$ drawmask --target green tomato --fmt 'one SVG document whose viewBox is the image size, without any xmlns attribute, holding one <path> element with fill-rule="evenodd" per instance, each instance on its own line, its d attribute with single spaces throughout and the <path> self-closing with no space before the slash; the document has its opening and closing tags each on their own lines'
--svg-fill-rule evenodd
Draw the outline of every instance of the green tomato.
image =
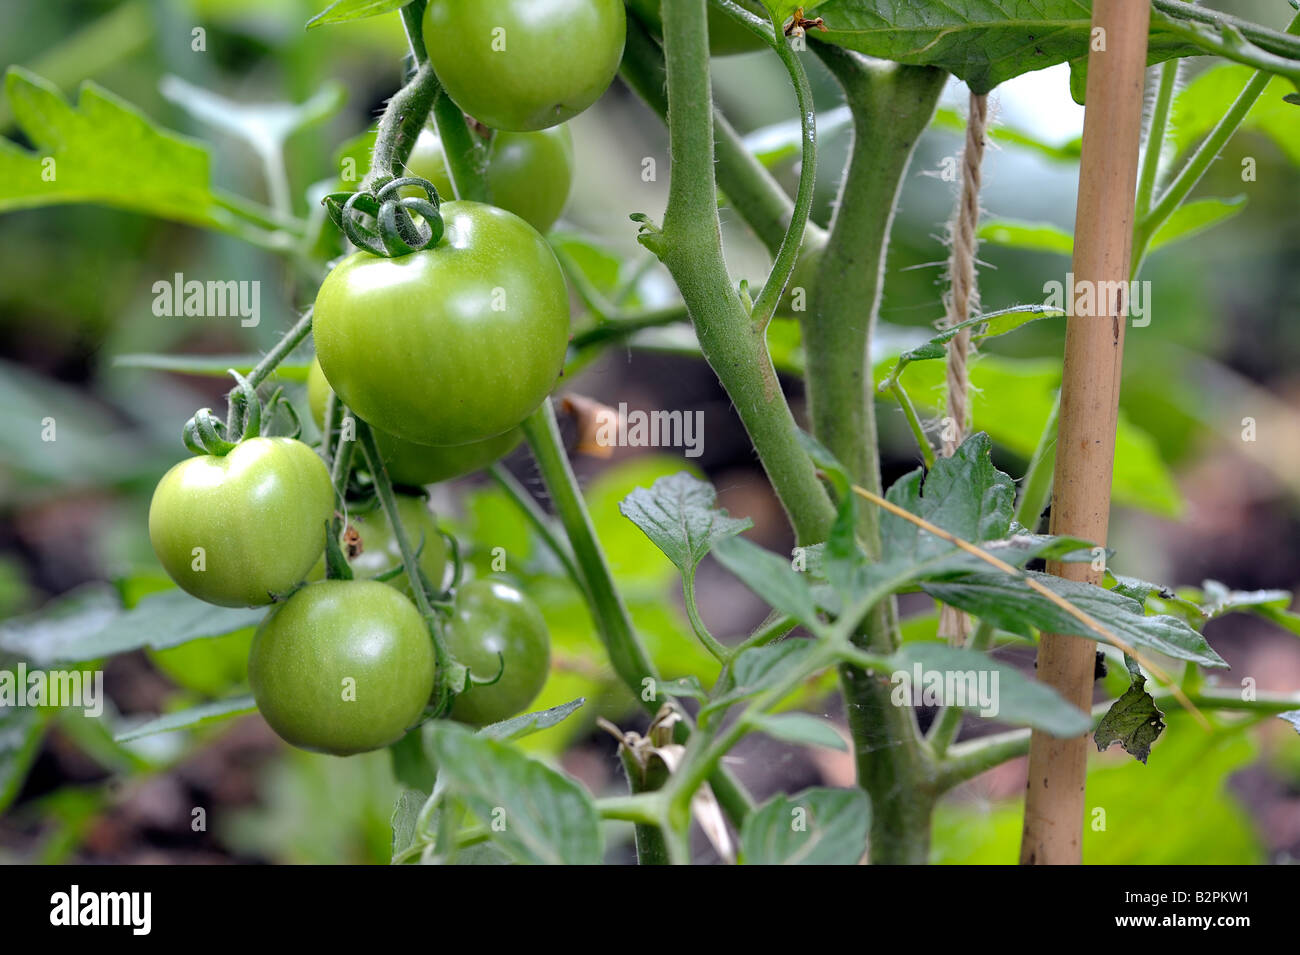
<svg viewBox="0 0 1300 955">
<path fill-rule="evenodd" d="M 566 124 L 535 132 L 495 132 L 489 142 L 486 176 L 489 202 L 521 217 L 541 233 L 547 232 L 563 212 L 571 187 L 573 175 L 573 149 L 572 136 Z M 426 128 L 420 134 L 406 165 L 406 173 L 429 180 L 443 199 L 452 199 L 454 193 L 440 139 L 434 131 Z"/>
<path fill-rule="evenodd" d="M 451 714 L 454 719 L 474 725 L 485 725 L 506 719 L 523 711 L 539 694 L 549 674 L 550 658 L 550 639 L 544 618 L 532 600 L 516 587 L 498 580 L 480 579 L 465 583 L 456 591 L 452 617 L 445 630 L 446 645 L 453 658 L 468 667 L 472 676 L 480 680 L 490 680 L 500 671 L 502 676 L 495 684 L 475 686 L 456 699 Z"/>
<path fill-rule="evenodd" d="M 446 574 L 447 544 L 425 499 L 417 495 L 397 494 L 395 498 L 400 519 L 411 547 L 420 551 L 419 566 L 434 587 L 441 587 Z M 363 513 L 349 514 L 349 524 L 359 537 L 360 552 L 348 561 L 357 577 L 373 577 L 389 572 L 403 563 L 400 548 L 386 514 L 381 506 Z M 411 597 L 410 581 L 404 572 L 384 581 Z M 325 561 L 323 555 L 306 579 L 319 580 L 325 578 Z M 341 541 L 345 554 L 349 548 Z"/>
<path fill-rule="evenodd" d="M 710 4 L 707 15 L 710 54 L 717 56 L 726 56 L 766 49 L 768 45 L 745 27 Z M 628 0 L 628 4 L 636 15 L 656 37 L 662 37 L 662 0 Z M 769 18 L 765 9 L 757 0 L 736 0 L 740 5 L 766 22 Z"/>
<path fill-rule="evenodd" d="M 512 451 L 522 439 L 522 432 L 517 428 L 483 441 L 452 447 L 424 445 L 402 440 L 372 427 L 372 432 L 391 479 L 397 484 L 418 487 L 462 476 L 489 466 Z M 324 416 L 330 388 L 318 361 L 314 359 L 309 369 L 307 385 L 309 407 L 318 427 L 324 427 Z"/>
<path fill-rule="evenodd" d="M 300 748 L 342 756 L 380 748 L 398 740 L 419 720 L 434 688 L 435 652 L 422 617 L 412 602 L 394 589 L 372 581 L 330 581 L 308 584 L 270 614 L 256 632 L 249 660 L 249 681 L 260 712 L 280 737 Z"/>
<path fill-rule="evenodd" d="M 334 512 L 334 491 L 328 471 L 319 456 L 305 444 L 289 438 L 256 437 L 240 443 L 225 456 L 201 455 L 178 463 L 163 476 L 154 492 L 149 511 L 149 532 L 154 551 L 169 576 L 187 592 L 210 603 L 230 607 L 266 605 L 301 582 L 324 551 L 326 527 Z"/>
<path fill-rule="evenodd" d="M 622 0 L 486 0 L 471 4 L 459 0 L 430 0 L 425 12 L 423 34 L 431 65 L 451 99 L 465 112 L 492 128 L 515 131 L 537 130 L 560 124 L 591 106 L 608 88 L 618 70 L 626 36 L 626 16 Z"/>
<path fill-rule="evenodd" d="M 462 445 L 498 436 L 517 426 L 545 400 L 562 371 L 569 333 L 567 288 L 558 264 L 546 241 L 523 220 L 509 212 L 480 203 L 455 201 L 441 205 L 446 233 L 434 247 L 392 259 L 360 251 L 343 260 L 325 279 L 316 298 L 313 329 L 319 362 L 331 387 L 363 420 L 400 439 L 427 445 Z"/>
</svg>

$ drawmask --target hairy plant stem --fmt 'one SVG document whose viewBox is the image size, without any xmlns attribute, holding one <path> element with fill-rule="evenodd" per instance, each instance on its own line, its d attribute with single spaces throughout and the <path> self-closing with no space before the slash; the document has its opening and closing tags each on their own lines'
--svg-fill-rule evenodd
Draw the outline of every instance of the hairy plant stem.
<svg viewBox="0 0 1300 955">
<path fill-rule="evenodd" d="M 946 75 L 935 69 L 878 63 L 835 47 L 815 43 L 814 48 L 842 85 L 853 120 L 854 138 L 848 168 L 842 180 L 836 213 L 820 261 L 802 326 L 808 363 L 807 380 L 814 433 L 845 467 L 854 482 L 878 494 L 881 487 L 874 402 L 869 360 L 871 338 L 880 298 L 889 232 L 901 183 L 916 144 L 932 116 Z M 840 667 L 860 785 L 870 794 L 873 805 L 871 857 L 880 863 L 925 863 L 928 855 L 932 809 L 930 757 L 911 708 L 893 706 L 888 680 L 850 665 Z M 891 597 L 873 608 L 854 640 L 862 650 L 890 653 L 899 645 L 896 605 Z M 858 526 L 860 541 L 872 557 L 880 556 L 879 519 L 873 508 L 860 508 Z"/>
<path fill-rule="evenodd" d="M 767 350 L 764 330 L 753 327 L 749 313 L 731 283 L 722 249 L 714 171 L 714 122 L 700 104 L 712 102 L 708 50 L 704 0 L 666 0 L 664 7 L 665 60 L 668 80 L 668 116 L 672 161 L 669 200 L 662 230 L 642 233 L 641 240 L 668 267 L 685 301 L 704 355 L 731 398 L 801 544 L 824 541 L 834 517 L 833 506 L 800 442 L 796 425 Z"/>
<path fill-rule="evenodd" d="M 547 399 L 521 426 L 532 451 L 541 477 L 570 543 L 584 594 L 595 619 L 597 630 L 616 673 L 647 710 L 653 713 L 661 700 L 657 691 L 649 700 L 645 699 L 645 680 L 659 681 L 658 673 L 635 632 L 629 613 L 617 589 L 563 445 L 551 400 Z M 732 821 L 739 826 L 752 807 L 748 794 L 724 767 L 714 767 L 710 781 L 719 803 Z M 677 725 L 681 734 L 690 732 L 684 721 Z"/>
<path fill-rule="evenodd" d="M 794 213 L 794 203 L 781 186 L 745 146 L 742 138 L 719 111 L 714 109 L 713 118 L 717 184 L 727 199 L 772 255 L 776 255 L 785 237 Z M 667 120 L 668 100 L 665 93 L 666 73 L 663 52 L 652 36 L 633 18 L 629 18 L 627 43 L 620 71 L 624 80 L 661 119 Z M 826 238 L 823 230 L 810 221 L 805 228 L 804 247 L 820 246 Z"/>
</svg>

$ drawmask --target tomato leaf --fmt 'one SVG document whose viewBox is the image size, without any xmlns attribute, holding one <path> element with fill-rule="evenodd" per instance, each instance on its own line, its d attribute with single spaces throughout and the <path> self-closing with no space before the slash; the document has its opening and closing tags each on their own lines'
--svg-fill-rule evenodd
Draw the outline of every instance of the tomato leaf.
<svg viewBox="0 0 1300 955">
<path fill-rule="evenodd" d="M 1088 54 L 1091 32 L 1091 5 L 1085 0 L 1041 0 L 1029 5 L 1013 0 L 955 0 L 941 4 L 902 4 L 889 0 L 832 0 L 817 7 L 829 32 L 817 34 L 817 38 L 873 56 L 909 64 L 939 66 L 965 81 L 976 93 L 985 93 L 1007 79 Z M 1176 56 L 1195 54 L 1197 48 L 1166 32 L 1153 22 L 1149 62 Z"/>
<path fill-rule="evenodd" d="M 109 587 L 87 586 L 55 600 L 38 612 L 0 624 L 0 649 L 40 665 L 83 662 L 146 647 L 164 649 L 205 637 L 218 636 L 258 624 L 266 612 L 265 608 L 220 608 L 205 603 L 175 588 L 147 595 L 130 610 L 123 610 L 116 594 Z"/>
<path fill-rule="evenodd" d="M 211 702 L 176 712 L 165 714 L 114 736 L 114 742 L 122 743 L 156 734 L 194 728 L 223 720 L 230 717 L 256 711 L 256 705 L 251 695 L 242 695 L 237 697 Z"/>
<path fill-rule="evenodd" d="M 398 10 L 407 5 L 411 0 L 338 0 L 310 19 L 305 28 L 310 29 L 328 24 L 333 24 L 374 17 Z"/>
<path fill-rule="evenodd" d="M 1147 762 L 1151 746 L 1164 730 L 1163 713 L 1158 709 L 1152 696 L 1145 688 L 1146 679 L 1138 672 L 1134 676 L 1131 684 L 1127 691 L 1112 704 L 1096 729 L 1094 739 L 1099 751 L 1107 750 L 1114 742 L 1119 742 L 1124 750 L 1143 763 Z"/>
<path fill-rule="evenodd" d="M 1227 663 L 1212 649 L 1203 636 L 1185 622 L 1169 615 L 1146 615 L 1139 602 L 1121 594 L 1088 584 L 1030 571 L 1030 576 L 1104 625 L 1128 643 L 1208 667 L 1227 667 Z M 1104 639 L 1078 619 L 1027 585 L 1023 579 L 1004 574 L 973 574 L 955 581 L 922 584 L 922 589 L 938 600 L 985 619 L 1001 629 L 1027 636 L 1031 635 L 1030 626 L 1045 632 L 1076 635 L 1100 641 Z"/>
<path fill-rule="evenodd" d="M 637 526 L 674 564 L 684 576 L 691 577 L 700 562 L 718 542 L 735 536 L 752 527 L 752 520 L 731 518 L 726 511 L 715 506 L 716 492 L 712 485 L 683 472 L 656 480 L 650 489 L 636 488 L 619 505 L 620 512 Z"/>
<path fill-rule="evenodd" d="M 742 537 L 732 537 L 718 542 L 713 549 L 713 556 L 756 594 L 765 600 L 771 606 L 815 631 L 820 627 L 812 588 L 805 576 L 794 570 L 789 561 Z"/>
<path fill-rule="evenodd" d="M 1151 252 L 1190 238 L 1238 215 L 1245 207 L 1247 197 L 1243 195 L 1231 198 L 1207 198 L 1185 203 L 1174 211 L 1152 238 L 1150 246 Z"/>
<path fill-rule="evenodd" d="M 865 854 L 871 816 L 870 800 L 862 790 L 819 788 L 788 796 L 780 793 L 752 813 L 745 821 L 740 835 L 740 858 L 743 865 L 856 865 Z"/>
<path fill-rule="evenodd" d="M 461 800 L 488 830 L 492 839 L 518 862 L 533 864 L 599 864 L 602 859 L 602 840 L 597 811 L 591 798 L 578 783 L 500 741 L 477 735 L 446 721 L 435 721 L 430 732 L 431 748 L 440 770 L 439 783 L 451 795 Z"/>
<path fill-rule="evenodd" d="M 1089 716 L 1059 696 L 1054 689 L 1023 674 L 1013 667 L 995 660 L 985 653 L 931 642 L 909 643 L 888 658 L 893 688 L 891 699 L 896 705 L 953 705 L 982 718 L 1010 724 L 1030 726 L 1063 738 L 1076 736 L 1087 731 L 1092 724 Z"/>
<path fill-rule="evenodd" d="M 230 229 L 233 221 L 212 190 L 209 153 L 204 146 L 157 126 L 129 104 L 91 82 L 83 84 L 75 108 L 49 82 L 19 67 L 11 67 L 6 75 L 6 92 L 17 123 L 36 149 L 32 153 L 7 140 L 0 140 L 0 212 L 60 203 L 91 202 L 132 210 L 201 226 Z"/>
<path fill-rule="evenodd" d="M 756 729 L 774 738 L 788 742 L 813 745 L 847 752 L 848 747 L 842 736 L 826 721 L 806 713 L 783 713 L 779 714 L 756 714 L 748 718 L 749 723 Z"/>
<path fill-rule="evenodd" d="M 979 432 L 966 439 L 951 457 L 937 459 L 933 468 L 924 476 L 919 468 L 898 480 L 886 494 L 887 499 L 966 541 L 973 542 L 1002 539 L 1009 535 L 1015 502 L 1015 487 L 1010 477 L 996 468 L 991 461 L 991 442 L 987 434 Z M 952 549 L 954 545 L 897 516 L 886 513 L 881 516 L 882 551 L 892 560 L 921 560 Z"/>
<path fill-rule="evenodd" d="M 725 690 L 701 709 L 699 715 L 701 719 L 712 713 L 726 708 L 742 700 L 750 698 L 779 683 L 786 673 L 801 666 L 815 645 L 814 641 L 803 639 L 787 639 L 778 643 L 747 649 L 734 658 Z"/>
<path fill-rule="evenodd" d="M 480 728 L 476 733 L 480 736 L 503 741 L 516 740 L 555 726 L 580 709 L 586 701 L 583 697 L 570 702 L 541 711 L 521 715 Z"/>
</svg>

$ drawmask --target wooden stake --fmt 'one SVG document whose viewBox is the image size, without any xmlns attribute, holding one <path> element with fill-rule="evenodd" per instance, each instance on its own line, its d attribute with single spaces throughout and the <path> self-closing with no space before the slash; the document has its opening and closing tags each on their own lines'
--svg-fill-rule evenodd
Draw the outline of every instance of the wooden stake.
<svg viewBox="0 0 1300 955">
<path fill-rule="evenodd" d="M 1075 535 L 1104 545 L 1107 536 L 1126 313 L 1149 23 L 1149 4 L 1132 0 L 1094 0 L 1073 261 L 1073 284 L 1066 282 L 1066 304 L 1075 306 L 1068 319 L 1050 532 Z M 1080 864 L 1084 816 L 1088 736 L 1062 740 L 1036 730 L 1032 733 L 1021 857 L 1021 864 Z M 1044 634 L 1039 648 L 1037 677 L 1085 712 L 1091 708 L 1096 644 L 1081 637 Z M 1049 564 L 1049 571 L 1065 578 L 1100 583 L 1102 574 L 1085 564 Z"/>
</svg>

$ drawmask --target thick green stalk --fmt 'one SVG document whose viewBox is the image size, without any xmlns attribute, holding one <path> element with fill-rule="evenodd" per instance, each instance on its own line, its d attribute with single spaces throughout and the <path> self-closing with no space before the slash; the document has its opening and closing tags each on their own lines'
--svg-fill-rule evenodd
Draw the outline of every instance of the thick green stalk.
<svg viewBox="0 0 1300 955">
<path fill-rule="evenodd" d="M 521 425 L 557 514 L 568 535 L 578 570 L 601 637 L 613 666 L 620 679 L 639 696 L 645 679 L 658 680 L 658 674 L 632 626 L 627 609 L 616 587 L 564 448 L 551 401 L 547 400 Z"/>
<path fill-rule="evenodd" d="M 784 240 L 794 212 L 794 203 L 778 182 L 746 148 L 742 138 L 716 108 L 713 114 L 716 182 L 729 202 L 774 256 Z M 663 54 L 658 44 L 635 19 L 629 19 L 627 43 L 621 69 L 622 78 L 665 122 L 668 114 L 668 100 L 665 92 L 666 76 Z M 805 247 L 820 245 L 824 240 L 824 232 L 810 221 L 805 230 Z"/>
<path fill-rule="evenodd" d="M 644 699 L 645 679 L 658 681 L 657 671 L 636 634 L 626 607 L 616 587 L 563 445 L 551 400 L 547 399 L 521 426 L 532 451 L 541 477 L 570 542 L 583 589 L 596 621 L 597 629 L 616 672 L 627 687 L 646 708 L 652 711 L 660 704 L 658 693 L 650 700 Z M 748 794 L 725 767 L 717 767 L 710 780 L 716 797 L 729 818 L 738 826 L 752 808 Z M 679 722 L 678 731 L 685 735 L 689 727 Z"/>
<path fill-rule="evenodd" d="M 669 201 L 662 230 L 642 234 L 641 241 L 662 260 L 672 275 L 689 310 L 703 354 L 730 396 L 801 544 L 824 541 L 834 517 L 834 508 L 798 438 L 798 430 L 766 348 L 765 333 L 752 327 L 748 312 L 731 283 L 722 250 L 714 171 L 714 123 L 700 104 L 712 102 L 706 31 L 699 29 L 705 18 L 704 0 L 664 0 L 664 25 L 668 87 L 668 116 L 672 161 Z"/>
<path fill-rule="evenodd" d="M 870 342 L 880 298 L 889 232 L 902 179 L 916 144 L 934 112 L 946 75 L 935 69 L 877 63 L 838 48 L 817 44 L 814 48 L 839 80 L 854 120 L 854 145 L 831 226 L 802 323 L 808 363 L 807 379 L 814 433 L 846 468 L 854 482 L 879 494 L 881 486 L 870 362 Z M 892 705 L 889 683 L 848 664 L 840 670 L 854 744 L 859 782 L 873 801 L 872 860 L 884 863 L 926 863 L 932 810 L 929 755 L 911 709 Z M 854 642 L 865 650 L 888 654 L 898 643 L 896 604 L 891 598 L 875 606 Z M 861 508 L 858 533 L 869 554 L 880 555 L 879 519 L 873 508 Z"/>
</svg>

